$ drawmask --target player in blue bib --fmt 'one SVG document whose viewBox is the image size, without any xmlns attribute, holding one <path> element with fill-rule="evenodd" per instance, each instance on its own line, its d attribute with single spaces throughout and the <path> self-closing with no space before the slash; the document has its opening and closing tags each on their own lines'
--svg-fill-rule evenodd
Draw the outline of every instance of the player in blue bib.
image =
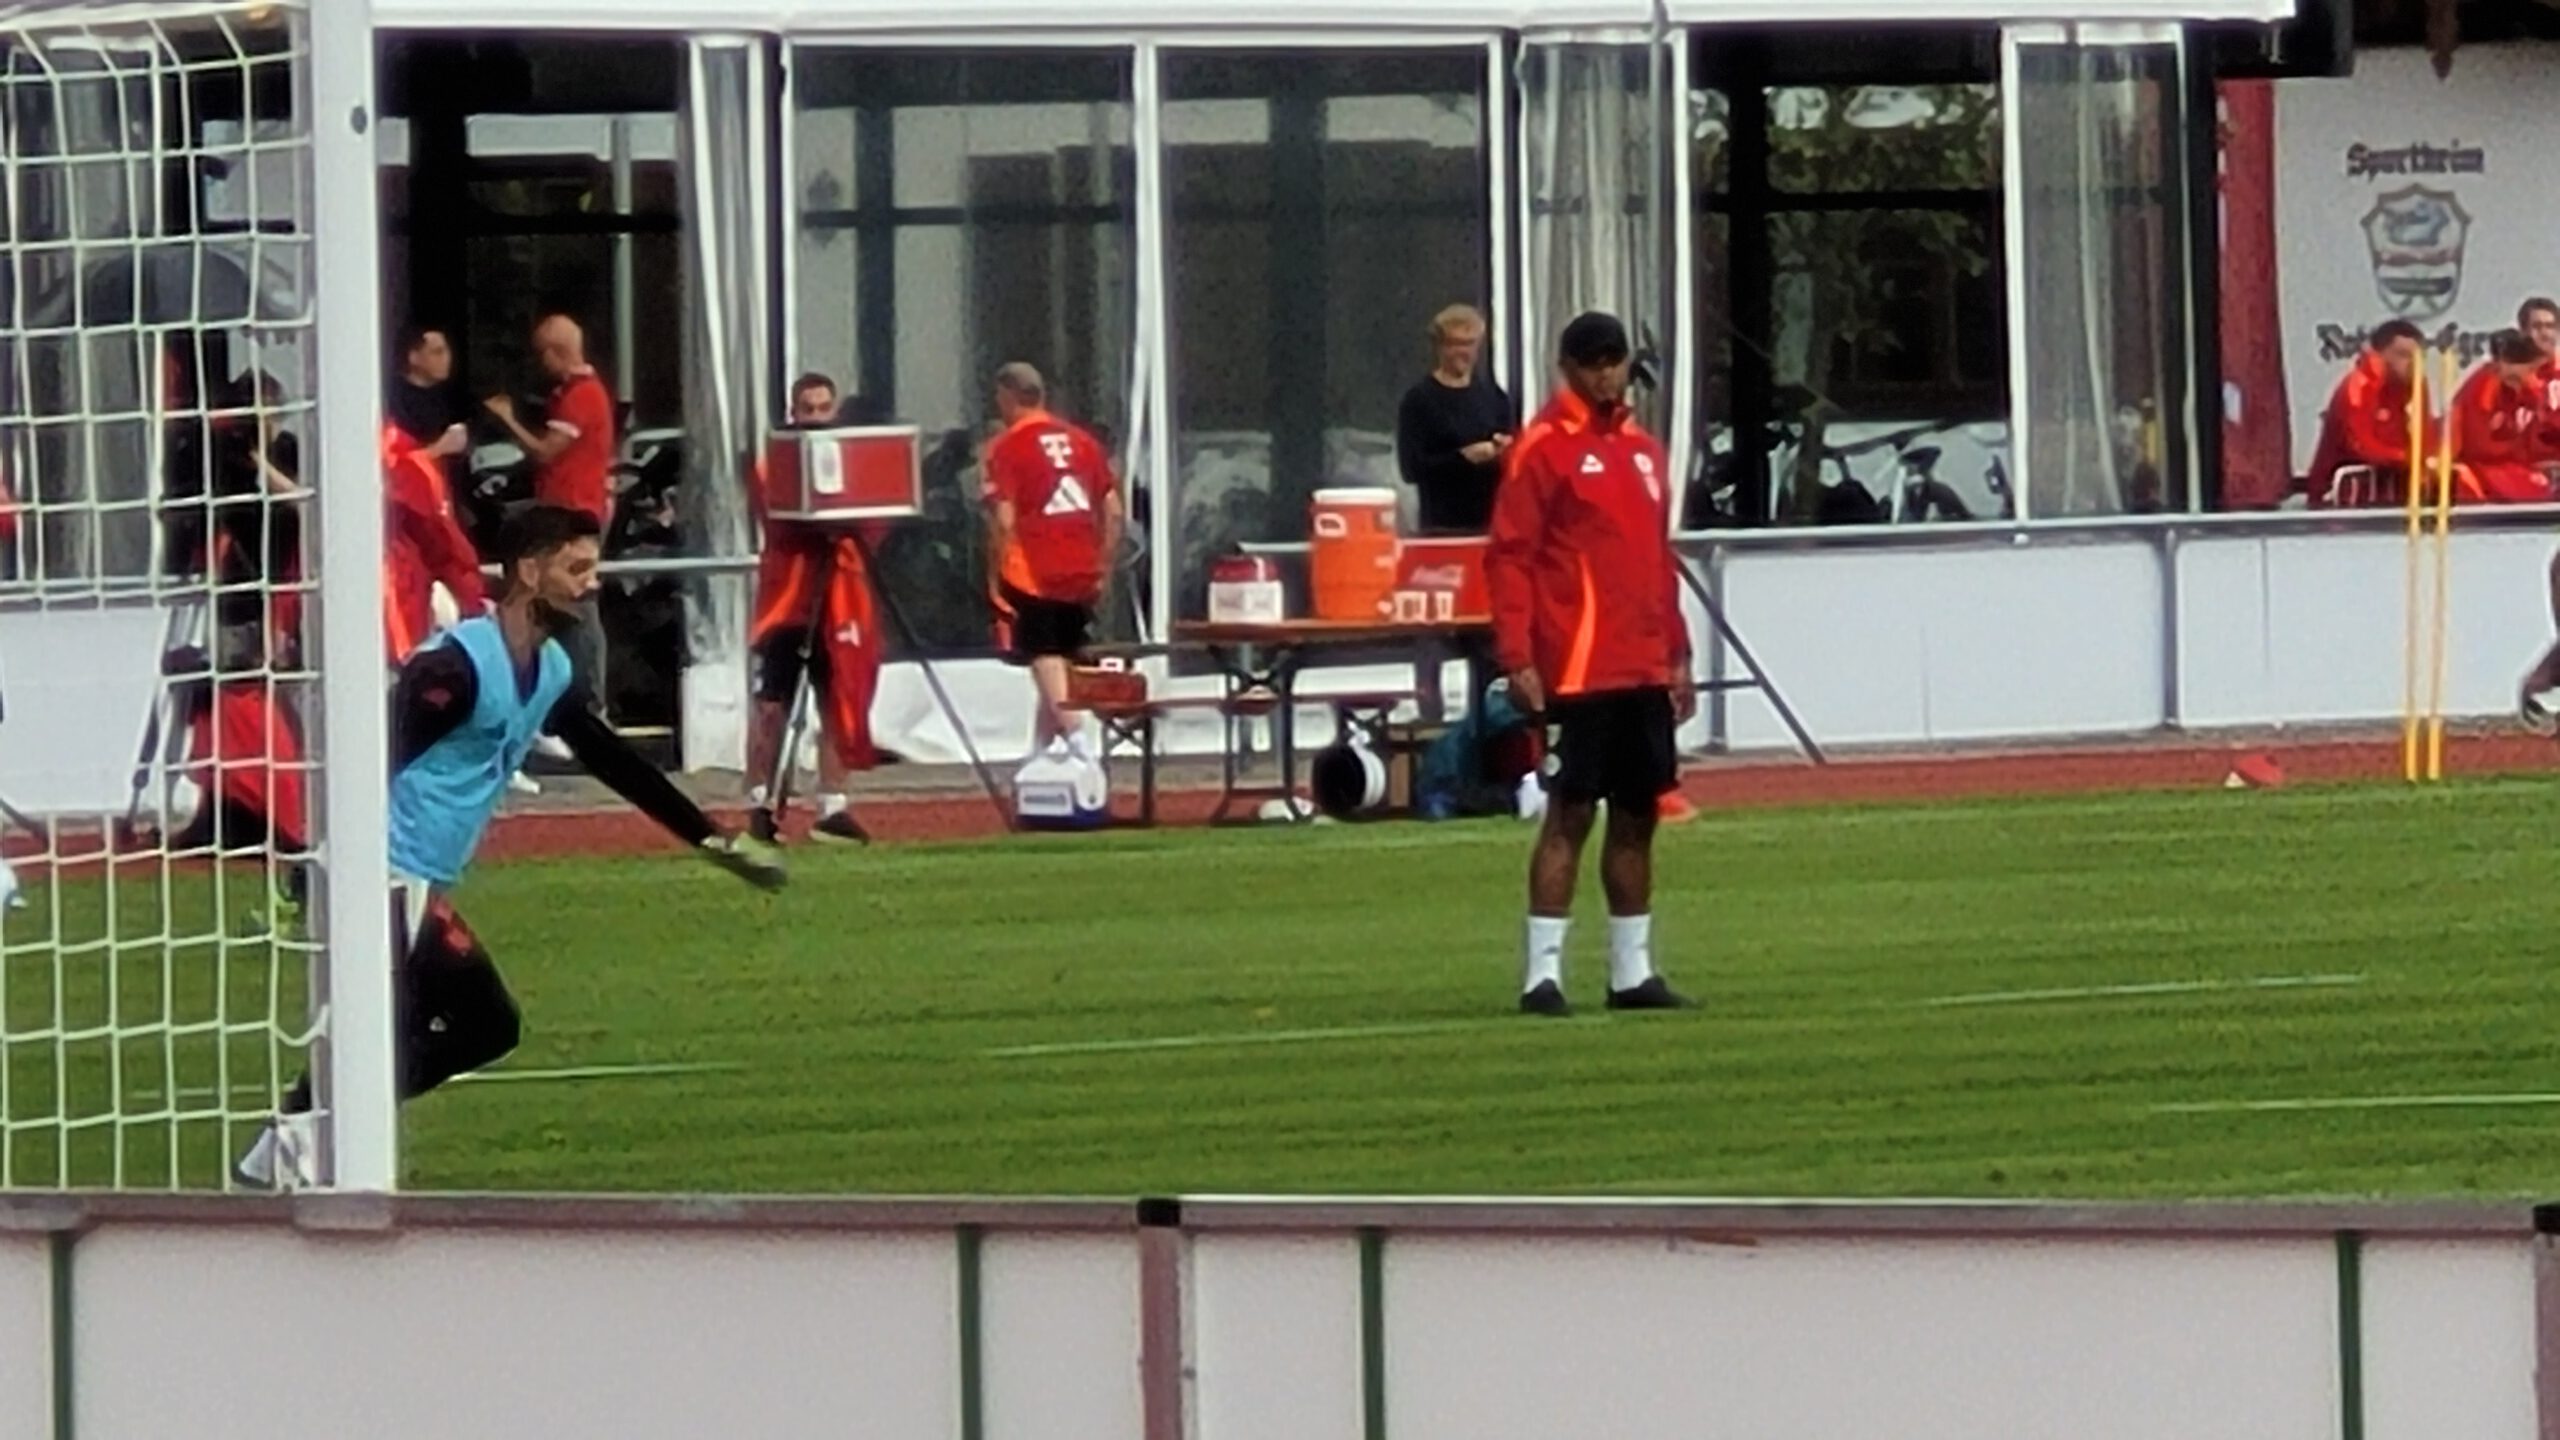
<svg viewBox="0 0 2560 1440">
<path fill-rule="evenodd" d="M 786 877 L 772 849 L 727 834 L 604 722 L 575 683 L 559 633 L 597 587 L 601 531 L 593 515 L 537 505 L 509 522 L 496 549 L 505 571 L 502 595 L 491 613 L 464 621 L 416 652 L 400 669 L 393 709 L 389 836 L 397 981 L 400 1097 L 405 1100 L 505 1056 L 520 1038 L 519 1012 L 490 956 L 447 900 L 538 735 L 548 732 L 565 742 L 589 772 L 710 860 L 764 889 L 779 889 Z M 306 1075 L 235 1169 L 241 1183 L 258 1187 L 309 1180 L 313 1143 L 311 1082 Z"/>
</svg>

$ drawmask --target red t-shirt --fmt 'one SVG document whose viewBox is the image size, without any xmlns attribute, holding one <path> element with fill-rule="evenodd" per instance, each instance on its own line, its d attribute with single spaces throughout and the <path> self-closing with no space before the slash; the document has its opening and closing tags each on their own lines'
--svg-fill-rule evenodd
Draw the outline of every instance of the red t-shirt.
<svg viewBox="0 0 2560 1440">
<path fill-rule="evenodd" d="M 1002 559 L 1000 573 L 1004 583 L 1033 596 L 1072 603 L 1090 603 L 1099 596 L 1107 566 L 1102 549 L 1104 504 L 1115 486 L 1106 454 L 1088 433 L 1043 411 L 1026 412 L 989 445 L 984 464 L 987 502 L 1010 501 L 1015 513 L 1012 550 Z"/>
<path fill-rule="evenodd" d="M 534 481 L 535 497 L 540 503 L 588 511 L 602 523 L 611 522 L 610 475 L 617 448 L 613 398 L 592 368 L 571 375 L 555 389 L 548 410 L 548 427 L 569 436 L 569 445 L 550 461 L 538 468 Z"/>
</svg>

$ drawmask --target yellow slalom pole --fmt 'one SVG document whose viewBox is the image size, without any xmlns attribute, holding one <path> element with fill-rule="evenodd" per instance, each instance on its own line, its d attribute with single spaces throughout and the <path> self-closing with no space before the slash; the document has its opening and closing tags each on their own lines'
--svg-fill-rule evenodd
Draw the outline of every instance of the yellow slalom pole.
<svg viewBox="0 0 2560 1440">
<path fill-rule="evenodd" d="M 2454 351 L 2446 350 L 2443 360 L 2445 406 L 2437 463 L 2438 475 L 2434 543 L 2434 603 L 2431 621 L 2432 673 L 2429 692 L 2428 780 L 2440 781 L 2444 778 L 2445 694 L 2448 657 L 2450 558 L 2449 535 L 2456 464 L 2455 442 L 2456 407 L 2452 400 L 2459 390 L 2458 360 Z"/>
<path fill-rule="evenodd" d="M 2424 483 L 2426 475 L 2427 358 L 2422 349 L 2412 376 L 2409 406 L 2409 460 L 2405 480 L 2406 540 L 2403 734 L 2404 779 L 2414 785 L 2420 778 L 2420 644 L 2423 631 L 2419 612 Z"/>
</svg>

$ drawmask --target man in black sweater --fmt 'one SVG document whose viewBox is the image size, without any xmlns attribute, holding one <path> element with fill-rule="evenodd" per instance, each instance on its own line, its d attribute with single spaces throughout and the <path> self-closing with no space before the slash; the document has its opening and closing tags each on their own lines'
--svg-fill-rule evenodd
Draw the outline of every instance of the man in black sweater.
<svg viewBox="0 0 2560 1440">
<path fill-rule="evenodd" d="M 1503 456 L 1513 438 L 1516 416 L 1509 399 L 1478 366 L 1486 329 L 1482 315 L 1470 306 L 1454 305 L 1436 315 L 1431 328 L 1436 357 L 1435 369 L 1410 388 L 1400 404 L 1396 434 L 1399 473 L 1419 492 L 1419 529 L 1426 534 L 1482 534 L 1488 529 Z"/>
</svg>

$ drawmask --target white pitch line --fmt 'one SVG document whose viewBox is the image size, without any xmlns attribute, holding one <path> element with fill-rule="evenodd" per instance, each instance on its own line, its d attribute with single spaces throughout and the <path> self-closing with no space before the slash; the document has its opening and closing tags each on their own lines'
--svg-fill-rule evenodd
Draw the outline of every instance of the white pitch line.
<svg viewBox="0 0 2560 1440">
<path fill-rule="evenodd" d="M 498 1069 L 473 1072 L 455 1077 L 454 1083 L 534 1083 L 671 1076 L 742 1071 L 748 1067 L 738 1062 L 700 1062 L 696 1063 L 661 1063 L 615 1064 L 551 1068 Z"/>
<path fill-rule="evenodd" d="M 1924 1008 L 1951 1008 L 2090 999 L 2135 998 L 2240 991 L 2264 991 L 2361 986 L 2366 977 L 2360 974 L 2313 974 L 2137 983 L 1979 993 L 1937 997 L 1915 1003 Z"/>
<path fill-rule="evenodd" d="M 451 1083 L 536 1083 L 648 1077 L 741 1071 L 747 1066 L 736 1062 L 706 1062 L 702 1063 L 614 1064 L 543 1069 L 507 1069 L 473 1072 L 455 1077 Z M 213 1086 L 180 1087 L 176 1097 L 182 1100 L 216 1099 L 221 1093 Z M 251 1081 L 234 1084 L 231 1095 L 264 1095 L 268 1087 Z M 157 1090 L 139 1089 L 126 1092 L 135 1100 L 156 1100 L 162 1097 Z"/>
<path fill-rule="evenodd" d="M 1498 1024 L 1525 1030 L 1519 1021 L 1506 1019 L 1435 1022 L 1352 1027 L 1232 1032 L 1122 1040 L 1050 1043 L 996 1048 L 981 1052 L 982 1058 L 1011 1059 L 1182 1050 L 1432 1035 L 1478 1030 Z M 1553 1028 L 1551 1021 L 1539 1028 Z"/>
<path fill-rule="evenodd" d="M 2502 1108 L 2560 1106 L 2560 1093 L 2523 1092 L 2506 1094 L 2399 1095 L 2173 1103 L 2150 1106 L 2153 1114 L 2297 1113 L 2302 1112 L 2450 1108 Z"/>
</svg>

